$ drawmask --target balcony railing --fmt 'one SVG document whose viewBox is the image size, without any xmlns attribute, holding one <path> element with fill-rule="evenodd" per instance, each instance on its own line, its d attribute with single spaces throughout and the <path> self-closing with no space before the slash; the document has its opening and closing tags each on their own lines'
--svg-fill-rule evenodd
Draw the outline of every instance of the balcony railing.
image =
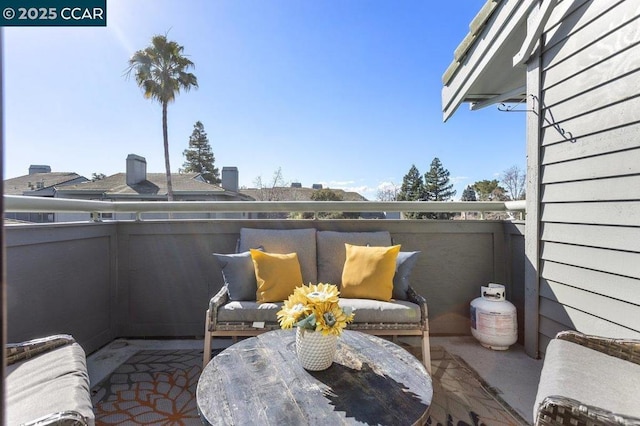
<svg viewBox="0 0 640 426">
<path fill-rule="evenodd" d="M 521 215 L 525 210 L 525 201 L 480 201 L 436 202 L 402 201 L 375 202 L 371 201 L 243 201 L 179 201 L 165 202 L 121 201 L 116 202 L 110 201 L 82 200 L 4 195 L 4 212 L 52 212 L 89 213 L 94 220 L 98 220 L 101 213 L 134 213 L 137 220 L 142 220 L 142 215 L 146 213 L 261 213 L 288 212 L 309 212 L 315 215 L 321 212 L 406 212 L 447 213 L 478 212 L 482 215 L 487 212 L 515 212 Z"/>
</svg>

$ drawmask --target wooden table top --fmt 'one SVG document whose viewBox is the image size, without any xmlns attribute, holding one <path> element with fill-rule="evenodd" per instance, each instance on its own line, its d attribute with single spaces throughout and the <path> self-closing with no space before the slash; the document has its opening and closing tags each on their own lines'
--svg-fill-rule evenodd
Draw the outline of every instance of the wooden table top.
<svg viewBox="0 0 640 426">
<path fill-rule="evenodd" d="M 426 421 L 433 393 L 431 378 L 420 361 L 401 347 L 384 339 L 355 331 L 345 331 L 338 339 L 338 349 L 332 365 L 327 370 L 315 372 L 304 370 L 298 362 L 295 347 L 295 330 L 277 330 L 244 340 L 231 346 L 213 358 L 202 373 L 197 386 L 197 404 L 203 421 L 208 424 L 227 425 L 315 425 L 370 424 L 405 425 L 422 424 Z"/>
</svg>

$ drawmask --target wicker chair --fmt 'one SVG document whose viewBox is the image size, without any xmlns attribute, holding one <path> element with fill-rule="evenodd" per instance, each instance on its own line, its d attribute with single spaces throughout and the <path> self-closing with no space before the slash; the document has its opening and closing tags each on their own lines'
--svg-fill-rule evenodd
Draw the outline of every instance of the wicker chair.
<svg viewBox="0 0 640 426">
<path fill-rule="evenodd" d="M 580 401 L 565 396 L 551 395 L 544 398 L 538 407 L 535 416 L 535 425 L 542 425 L 640 425 L 640 418 L 612 412 L 604 408 L 586 404 Z M 640 340 L 616 339 L 587 335 L 573 331 L 563 331 L 557 335 L 556 339 L 567 341 L 614 357 L 640 365 Z M 640 388 L 634 389 L 616 389 L 621 394 L 632 393 L 640 404 Z M 597 384 L 593 383 L 593 392 L 598 393 Z M 539 390 L 538 399 L 541 396 Z"/>
<path fill-rule="evenodd" d="M 60 334 L 18 343 L 13 343 L 5 345 L 5 357 L 7 364 L 5 382 L 7 393 L 4 406 L 7 424 L 19 424 L 25 426 L 90 426 L 94 424 L 94 414 L 92 410 L 88 376 L 84 351 L 71 335 Z"/>
</svg>

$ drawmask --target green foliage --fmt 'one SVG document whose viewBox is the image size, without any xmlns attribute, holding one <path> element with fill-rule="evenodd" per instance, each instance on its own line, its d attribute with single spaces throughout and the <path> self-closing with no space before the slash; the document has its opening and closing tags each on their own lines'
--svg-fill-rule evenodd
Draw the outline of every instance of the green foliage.
<svg viewBox="0 0 640 426">
<path fill-rule="evenodd" d="M 414 164 L 403 178 L 403 181 L 400 190 L 397 195 L 397 201 L 425 201 L 425 189 L 422 175 Z M 412 212 L 405 212 L 404 215 L 407 219 L 420 219 L 426 217 L 426 213 Z"/>
<path fill-rule="evenodd" d="M 105 174 L 101 173 L 92 173 L 92 176 L 90 180 L 93 182 L 104 179 L 107 177 Z"/>
<path fill-rule="evenodd" d="M 316 201 L 343 201 L 343 197 L 332 190 L 327 188 L 316 190 L 311 194 L 311 200 Z"/>
<path fill-rule="evenodd" d="M 424 197 L 424 182 L 422 176 L 414 164 L 412 165 L 408 173 L 403 177 L 403 181 L 399 192 L 397 198 L 398 201 L 422 201 Z"/>
<path fill-rule="evenodd" d="M 312 201 L 343 201 L 343 196 L 328 188 L 322 188 L 324 189 L 315 190 L 310 197 Z M 349 212 L 318 212 L 315 218 L 322 219 L 356 219 L 359 217 L 359 213 Z M 314 213 L 304 213 L 302 217 L 308 219 L 314 217 Z"/>
<path fill-rule="evenodd" d="M 461 201 L 477 201 L 476 194 L 476 193 L 471 185 L 470 187 L 470 185 L 465 188 L 461 197 Z"/>
<path fill-rule="evenodd" d="M 479 201 L 503 201 L 508 199 L 506 196 L 506 190 L 499 185 L 499 181 L 496 179 L 492 180 L 486 180 L 478 181 L 472 185 L 473 190 L 475 190 L 477 197 Z"/>
<path fill-rule="evenodd" d="M 449 178 L 450 172 L 444 168 L 440 160 L 436 157 L 432 161 L 430 169 L 425 175 L 424 184 L 426 199 L 428 201 L 450 201 L 456 193 Z M 431 219 L 450 219 L 453 215 L 449 213 L 428 213 L 427 217 Z"/>
<path fill-rule="evenodd" d="M 162 119 L 165 165 L 167 184 L 167 197 L 169 201 L 173 201 L 173 190 L 171 178 L 167 121 L 167 107 L 169 103 L 174 101 L 176 96 L 181 90 L 188 91 L 192 88 L 198 88 L 197 77 L 193 74 L 186 71 L 194 66 L 193 62 L 183 55 L 183 47 L 175 42 L 167 40 L 166 35 L 154 35 L 151 40 L 151 45 L 144 49 L 136 51 L 129 60 L 125 76 L 129 77 L 133 72 L 137 85 L 142 89 L 145 98 L 158 101 L 162 107 Z"/>
<path fill-rule="evenodd" d="M 189 148 L 183 151 L 183 155 L 186 159 L 183 165 L 185 173 L 200 173 L 205 180 L 212 184 L 219 184 L 221 181 L 219 177 L 219 169 L 214 166 L 215 158 L 210 145 L 207 135 L 201 122 L 197 121 L 194 126 L 193 131 L 189 139 Z"/>
</svg>

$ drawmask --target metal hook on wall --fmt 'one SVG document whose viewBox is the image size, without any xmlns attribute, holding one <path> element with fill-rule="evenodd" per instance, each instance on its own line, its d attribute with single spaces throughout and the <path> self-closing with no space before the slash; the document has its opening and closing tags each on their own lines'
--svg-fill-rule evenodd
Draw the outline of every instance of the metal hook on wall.
<svg viewBox="0 0 640 426">
<path fill-rule="evenodd" d="M 544 121 L 552 127 L 566 140 L 574 144 L 577 140 L 572 134 L 564 129 L 558 124 L 554 122 L 553 115 L 549 109 L 547 114 L 551 117 L 551 121 L 545 114 Z M 497 107 L 498 110 L 502 112 L 532 112 L 537 115 L 537 111 L 534 109 L 515 109 L 519 106 L 524 102 L 525 102 L 526 98 L 522 98 L 519 102 L 514 104 L 510 106 L 505 105 L 505 103 L 500 103 Z M 529 94 L 534 102 L 538 102 L 538 98 L 534 94 Z"/>
</svg>

